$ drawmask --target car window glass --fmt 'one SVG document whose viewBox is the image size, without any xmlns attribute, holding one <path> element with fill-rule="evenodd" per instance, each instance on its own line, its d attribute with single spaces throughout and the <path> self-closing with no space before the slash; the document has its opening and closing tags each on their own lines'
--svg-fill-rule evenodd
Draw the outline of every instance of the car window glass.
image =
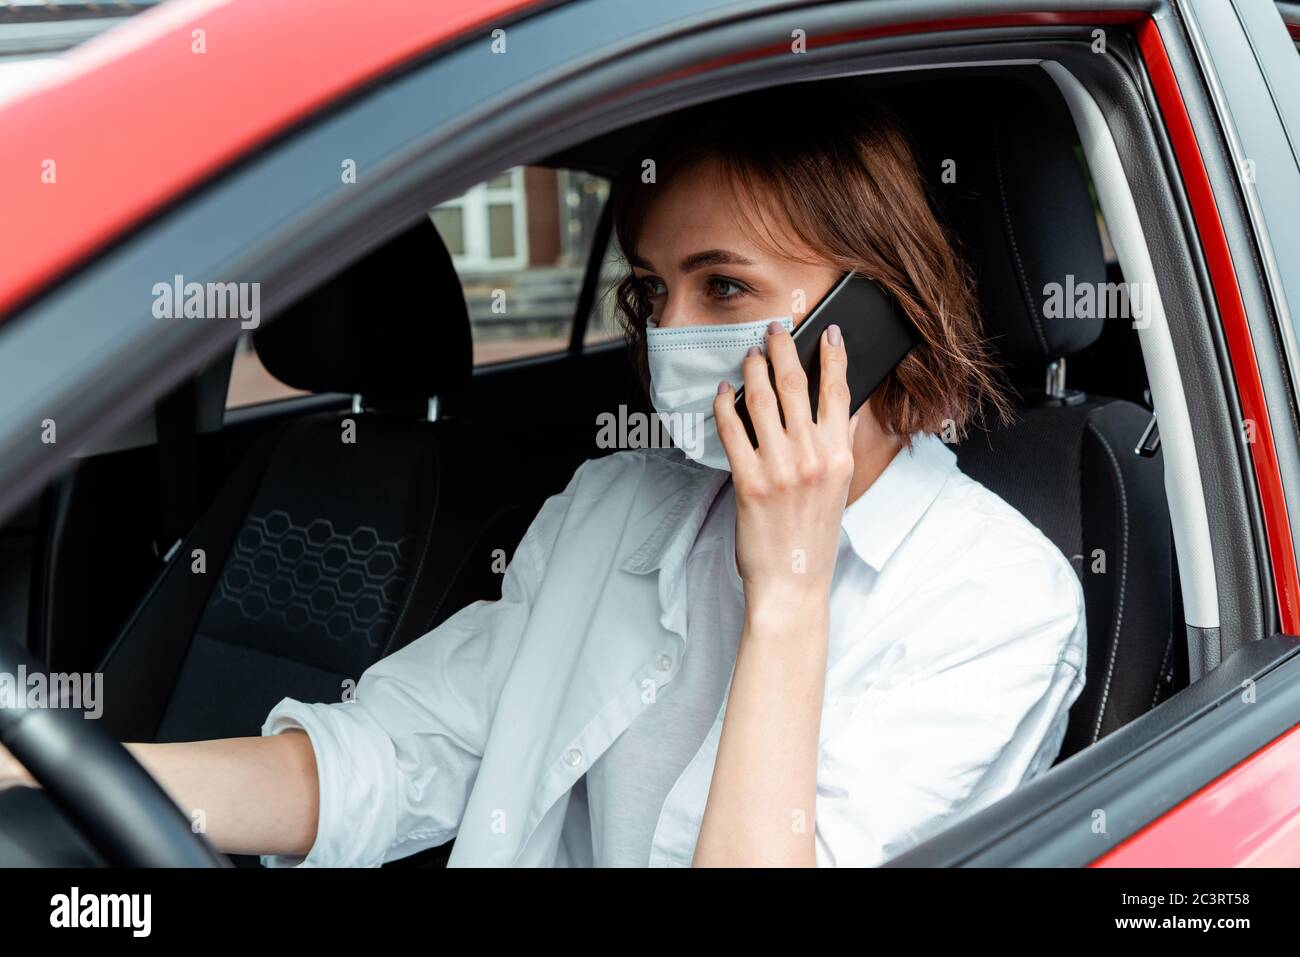
<svg viewBox="0 0 1300 957">
<path fill-rule="evenodd" d="M 451 253 L 462 284 L 473 330 L 475 365 L 480 365 L 566 349 L 599 217 L 609 194 L 609 180 L 585 172 L 536 166 L 515 166 L 437 206 L 430 214 Z"/>
<path fill-rule="evenodd" d="M 616 296 L 616 287 L 630 272 L 616 238 L 611 232 L 598 281 L 597 294 L 584 333 L 584 347 L 621 339 L 623 335 L 623 328 L 620 322 Z"/>
<path fill-rule="evenodd" d="M 566 349 L 599 217 L 609 194 L 609 179 L 581 171 L 535 166 L 515 166 L 434 207 L 428 214 L 450 252 L 461 282 L 472 327 L 476 366 Z M 246 333 L 237 347 L 227 404 L 229 409 L 303 394 L 276 380 L 261 364 Z"/>
</svg>

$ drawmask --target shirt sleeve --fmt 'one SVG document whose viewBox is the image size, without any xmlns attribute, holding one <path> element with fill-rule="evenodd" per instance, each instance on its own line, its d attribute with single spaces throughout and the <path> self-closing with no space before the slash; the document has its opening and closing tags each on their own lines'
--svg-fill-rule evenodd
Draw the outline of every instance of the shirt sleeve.
<svg viewBox="0 0 1300 957">
<path fill-rule="evenodd" d="M 945 572 L 904 598 L 884 617 L 880 626 L 898 631 L 898 639 L 889 642 L 863 691 L 825 703 L 818 775 L 815 838 L 818 866 L 875 866 L 1007 794 L 1051 762 L 1058 753 L 1070 706 L 1083 688 L 1086 633 L 1082 587 L 1069 562 L 1044 540 L 1046 548 L 1018 548 L 1007 559 L 964 564 L 961 575 Z"/>
<path fill-rule="evenodd" d="M 549 553 L 581 472 L 581 465 L 564 491 L 547 499 L 524 535 L 504 573 L 500 600 L 478 600 L 459 610 L 434 629 L 370 666 L 360 677 L 351 700 L 315 704 L 284 697 L 268 714 L 261 729 L 263 737 L 299 727 L 310 737 L 319 779 L 319 812 L 316 838 L 307 855 L 261 855 L 265 867 L 375 866 L 454 839 L 479 766 L 492 713 L 536 597 Z"/>
</svg>

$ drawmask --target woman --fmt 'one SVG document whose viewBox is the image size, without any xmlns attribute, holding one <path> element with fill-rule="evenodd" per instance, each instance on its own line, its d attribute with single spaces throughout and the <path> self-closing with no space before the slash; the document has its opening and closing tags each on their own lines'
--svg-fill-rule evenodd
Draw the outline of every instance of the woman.
<svg viewBox="0 0 1300 957">
<path fill-rule="evenodd" d="M 633 272 L 617 289 L 635 361 L 681 447 L 625 450 L 582 464 L 563 492 L 546 500 L 506 569 L 500 601 L 478 601 L 364 672 L 349 700 L 328 704 L 281 700 L 255 738 L 129 747 L 185 808 L 202 813 L 208 835 L 224 851 L 263 854 L 268 865 L 373 865 L 456 839 L 450 864 L 656 866 L 876 864 L 1017 787 L 1052 763 L 1083 680 L 1084 624 L 1081 586 L 1067 559 L 1018 512 L 958 470 L 944 440 L 960 437 L 986 406 L 1005 416 L 1008 405 L 980 338 L 971 284 L 932 212 L 906 141 L 891 118 L 873 108 L 815 115 L 793 94 L 764 94 L 682 113 L 655 134 L 614 186 L 616 230 Z M 846 270 L 872 277 L 904 306 L 921 341 L 858 413 L 849 417 L 842 333 L 832 326 L 822 339 L 819 411 L 814 421 L 790 333 Z M 740 382 L 760 445 L 751 446 L 732 404 Z"/>
</svg>

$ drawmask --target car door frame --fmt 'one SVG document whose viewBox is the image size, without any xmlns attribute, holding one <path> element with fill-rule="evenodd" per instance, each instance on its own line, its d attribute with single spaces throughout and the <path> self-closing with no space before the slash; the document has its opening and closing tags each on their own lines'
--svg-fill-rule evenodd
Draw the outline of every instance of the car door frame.
<svg viewBox="0 0 1300 957">
<path fill-rule="evenodd" d="M 596 43 L 592 3 L 549 5 L 514 22 L 512 29 L 553 72 L 536 72 L 537 62 L 505 62 L 499 71 L 456 74 L 457 57 L 471 47 L 451 44 L 417 63 L 397 55 L 389 72 L 344 91 L 322 112 L 219 168 L 200 185 L 179 185 L 168 207 L 118 230 L 113 240 L 34 283 L 0 330 L 0 369 L 18 369 L 21 355 L 44 355 L 53 382 L 21 374 L 0 387 L 16 404 L 17 415 L 0 429 L 0 460 L 0 509 L 13 507 L 54 475 L 70 450 L 123 424 L 190 371 L 234 344 L 238 324 L 159 322 L 143 309 L 141 285 L 182 263 L 196 275 L 271 277 L 263 308 L 270 315 L 404 225 L 409 218 L 495 169 L 547 153 L 594 130 L 772 81 L 724 59 L 750 50 L 749 67 L 768 67 L 772 23 L 757 16 L 764 10 L 692 10 L 694 31 L 684 39 L 674 0 L 644 12 L 636 55 L 611 52 L 598 63 L 573 59 L 563 40 Z M 1300 648 L 1291 637 L 1262 638 L 1269 623 L 1296 624 L 1286 601 L 1277 606 L 1254 596 L 1259 608 L 1240 611 L 1260 632 L 1205 679 L 1005 799 L 890 863 L 902 864 L 1087 864 L 1118 848 L 1152 846 L 1143 833 L 1181 802 L 1195 801 L 1224 771 L 1240 772 L 1246 756 L 1300 747 L 1293 716 L 1300 715 Z M 898 3 L 887 0 L 799 11 L 804 24 L 854 26 L 839 42 L 856 44 L 873 57 L 911 57 L 921 36 L 943 53 L 965 42 L 1014 44 L 1099 23 L 1146 31 L 1145 64 L 1153 63 L 1152 29 L 1177 73 L 1191 61 L 1168 3 L 999 3 L 995 14 L 970 18 L 953 2 Z M 1242 524 L 1266 535 L 1292 534 L 1286 510 L 1260 506 L 1256 477 L 1281 481 L 1275 462 L 1254 460 L 1254 474 L 1242 474 Z M 1272 593 L 1295 595 L 1294 572 L 1274 548 L 1272 569 L 1246 556 L 1249 572 L 1237 583 L 1246 604 L 1264 576 Z M 342 191 L 329 176 L 293 177 L 325 158 L 349 155 L 376 173 L 358 191 Z M 57 420 L 62 438 L 54 449 L 32 443 L 43 417 Z M 1207 454 L 1205 469 L 1223 469 L 1241 450 L 1228 447 Z M 1269 440 L 1295 455 L 1296 437 L 1270 421 Z M 805 70 L 806 79 L 829 67 L 837 51 L 827 45 Z M 1259 690 L 1258 703 L 1234 707 L 1243 680 Z M 1191 116 L 1206 108 L 1190 85 L 1182 88 Z M 452 109 L 448 83 L 459 75 L 456 100 L 479 108 Z M 1233 527 L 1244 553 L 1257 558 L 1254 540 Z M 1222 379 L 1242 386 L 1237 354 Z M 1105 809 L 1107 828 L 1097 832 L 1093 810 Z M 637 92 L 616 103 L 607 94 L 616 88 Z M 1208 366 L 1201 371 L 1220 390 L 1224 386 Z M 443 90 L 443 101 L 429 101 L 429 90 Z"/>
</svg>

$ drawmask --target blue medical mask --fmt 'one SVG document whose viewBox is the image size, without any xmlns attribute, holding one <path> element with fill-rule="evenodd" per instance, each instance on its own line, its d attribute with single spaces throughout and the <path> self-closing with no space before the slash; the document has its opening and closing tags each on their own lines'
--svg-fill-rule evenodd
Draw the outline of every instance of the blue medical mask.
<svg viewBox="0 0 1300 957">
<path fill-rule="evenodd" d="M 690 458 L 712 468 L 729 471 L 730 465 L 717 428 L 713 407 L 719 381 L 727 379 L 735 390 L 743 384 L 743 363 L 748 347 L 756 345 L 765 350 L 766 330 L 772 318 L 748 323 L 686 326 L 663 329 L 650 325 L 646 331 L 647 359 L 651 380 L 651 400 L 664 426 L 676 445 Z M 793 330 L 793 317 L 776 318 L 788 332 Z"/>
</svg>

